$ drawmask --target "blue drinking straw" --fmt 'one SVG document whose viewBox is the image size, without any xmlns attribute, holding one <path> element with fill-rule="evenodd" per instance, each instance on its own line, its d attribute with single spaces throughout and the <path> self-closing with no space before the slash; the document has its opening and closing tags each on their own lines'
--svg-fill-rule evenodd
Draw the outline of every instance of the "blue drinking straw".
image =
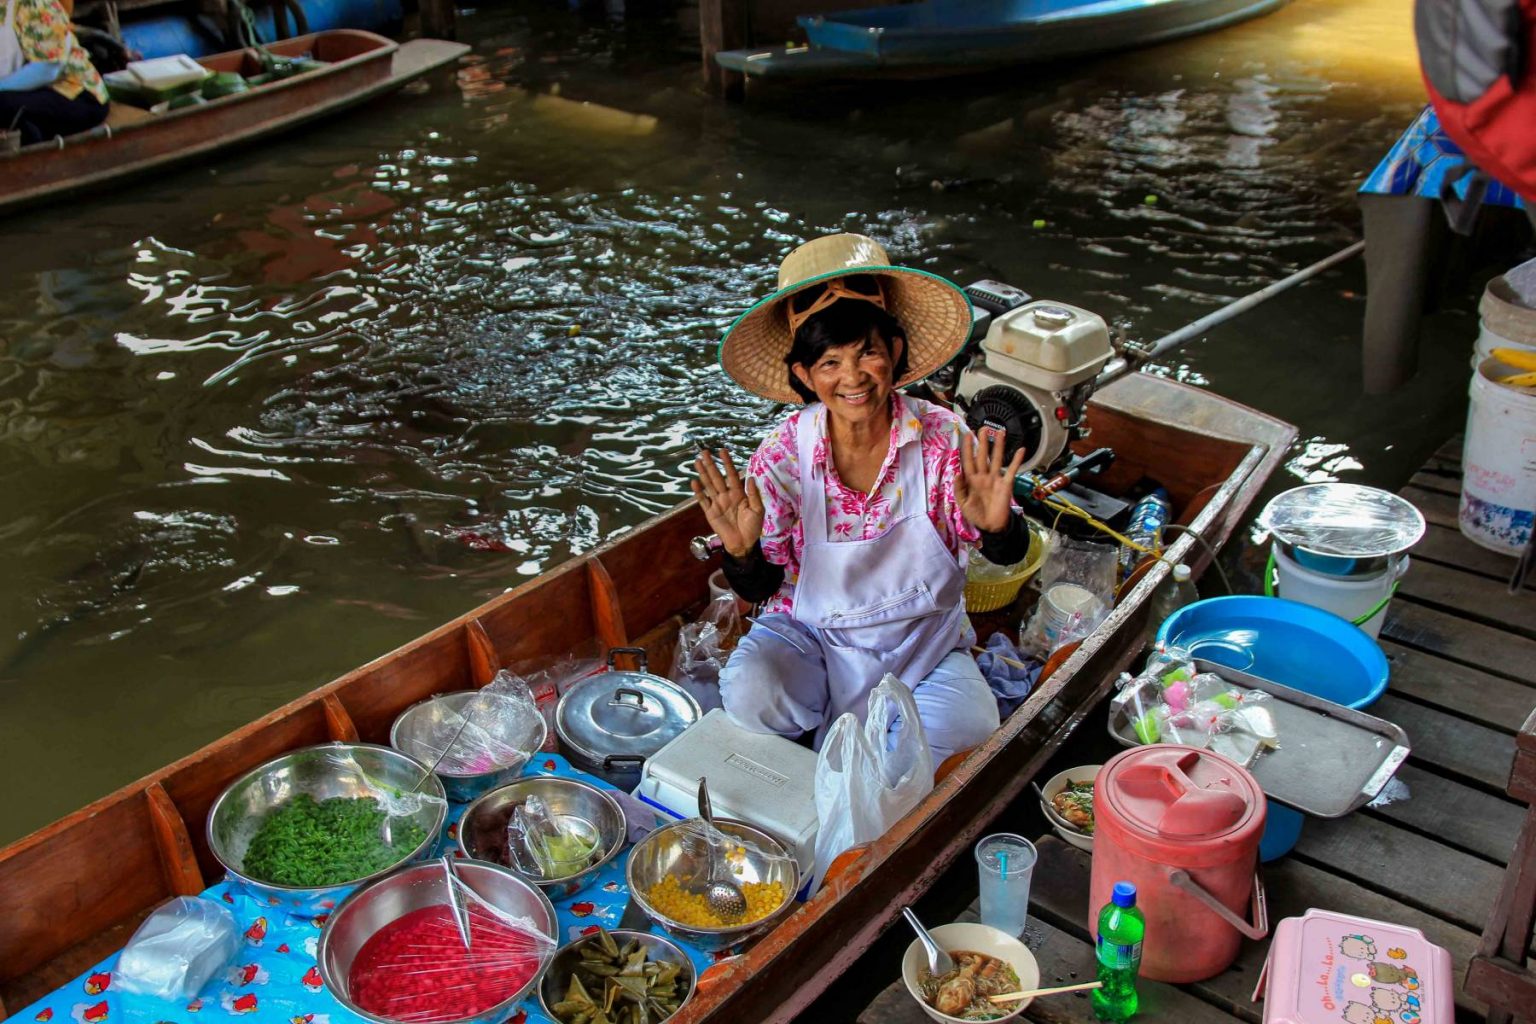
<svg viewBox="0 0 1536 1024">
<path fill-rule="evenodd" d="M 1000 874 L 1002 879 L 1006 881 L 1008 855 L 1006 851 L 1001 850 L 997 853 L 1000 869 Z"/>
</svg>

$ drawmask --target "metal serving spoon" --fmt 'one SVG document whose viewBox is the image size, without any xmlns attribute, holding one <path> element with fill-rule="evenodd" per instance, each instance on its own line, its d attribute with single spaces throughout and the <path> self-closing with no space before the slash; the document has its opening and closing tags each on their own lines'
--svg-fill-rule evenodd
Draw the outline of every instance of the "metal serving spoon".
<svg viewBox="0 0 1536 1024">
<path fill-rule="evenodd" d="M 956 964 L 952 957 L 935 942 L 913 912 L 910 907 L 904 907 L 902 913 L 917 935 L 927 952 L 930 976 L 937 977 L 956 970 Z"/>
<path fill-rule="evenodd" d="M 723 856 L 719 850 L 715 835 L 708 836 L 709 858 L 708 881 L 704 895 L 708 908 L 725 922 L 736 922 L 746 915 L 748 908 L 746 897 L 740 887 L 722 875 L 719 869 Z M 714 821 L 705 778 L 701 777 L 699 781 L 698 800 L 700 816 L 710 828 L 712 833 L 719 833 Z"/>
</svg>

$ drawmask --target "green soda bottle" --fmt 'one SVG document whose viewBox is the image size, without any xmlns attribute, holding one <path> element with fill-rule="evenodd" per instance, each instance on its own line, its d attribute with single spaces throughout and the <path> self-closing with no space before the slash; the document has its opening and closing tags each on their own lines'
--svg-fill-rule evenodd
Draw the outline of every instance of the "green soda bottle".
<svg viewBox="0 0 1536 1024">
<path fill-rule="evenodd" d="M 1096 1019 L 1116 1023 L 1127 1021 L 1138 1011 L 1138 999 L 1135 984 L 1140 964 L 1145 927 L 1144 915 L 1136 906 L 1136 889 L 1132 883 L 1123 881 L 1114 885 L 1111 902 L 1105 905 L 1099 914 L 1096 939 L 1097 975 L 1102 987 L 1091 992 L 1092 1005 Z"/>
</svg>

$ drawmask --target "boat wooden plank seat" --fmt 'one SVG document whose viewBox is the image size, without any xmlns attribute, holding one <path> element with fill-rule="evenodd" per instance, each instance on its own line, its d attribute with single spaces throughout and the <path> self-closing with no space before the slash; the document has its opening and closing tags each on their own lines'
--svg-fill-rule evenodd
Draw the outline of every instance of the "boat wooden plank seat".
<svg viewBox="0 0 1536 1024">
<path fill-rule="evenodd" d="M 1388 692 L 1370 711 L 1405 728 L 1413 749 L 1397 776 L 1408 795 L 1336 820 L 1309 820 L 1293 853 L 1264 867 L 1271 922 L 1317 907 L 1417 927 L 1453 956 L 1458 1021 L 1481 1020 L 1489 1008 L 1536 1021 L 1536 973 L 1529 965 L 1536 901 L 1536 812 L 1528 808 L 1536 793 L 1536 599 L 1530 586 L 1518 597 L 1506 592 L 1512 560 L 1472 544 L 1455 527 L 1460 480 L 1460 441 L 1453 440 L 1432 455 L 1401 493 L 1424 509 L 1431 525 L 1388 615 L 1381 642 L 1393 666 Z M 1088 893 L 1091 858 L 1046 832 L 1032 881 L 1029 941 L 1042 961 L 1044 985 L 1092 977 Z M 1264 1007 L 1249 1001 L 1269 943 L 1245 941 L 1234 967 L 1210 980 L 1178 989 L 1203 1007 L 1198 1014 L 1166 1001 L 1155 984 L 1140 1020 L 1169 1022 L 1206 1019 L 1206 1013 L 1256 1024 Z M 898 981 L 864 1012 L 860 1024 L 913 1024 L 926 1019 Z M 1088 1021 L 1087 1001 L 1067 996 L 1042 1000 L 1024 1013 L 1032 1021 Z M 1082 734 L 1059 753 L 1050 767 L 1060 769 L 1101 759 L 1086 738 L 1105 725 L 1097 709 Z M 1072 961 L 1065 974 L 1055 965 Z"/>
</svg>

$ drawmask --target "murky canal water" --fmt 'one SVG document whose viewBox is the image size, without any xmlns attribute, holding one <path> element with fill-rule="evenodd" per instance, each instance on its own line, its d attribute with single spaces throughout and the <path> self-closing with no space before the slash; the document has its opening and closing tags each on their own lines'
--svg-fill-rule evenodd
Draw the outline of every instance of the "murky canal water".
<svg viewBox="0 0 1536 1024">
<path fill-rule="evenodd" d="M 699 436 L 750 448 L 772 410 L 732 389 L 712 358 L 720 329 L 771 281 L 779 255 L 802 238 L 847 228 L 880 236 L 901 259 L 967 281 L 990 275 L 1093 308 L 1153 338 L 1348 243 L 1357 229 L 1351 190 L 1420 106 L 1405 2 L 1301 0 L 1275 16 L 1212 36 L 1140 53 L 955 83 L 758 97 L 738 108 L 697 94 L 695 57 L 665 18 L 599 23 L 564 13 L 481 9 L 461 21 L 475 57 L 456 75 L 247 154 L 0 224 L 0 537 L 6 564 L 0 620 L 0 841 L 16 837 L 178 756 L 683 498 L 689 445 Z M 1471 330 L 1464 311 L 1448 321 L 1467 341 L 1435 350 L 1415 386 L 1390 399 L 1358 399 L 1357 342 L 1364 274 L 1358 264 L 1268 306 L 1186 350 L 1174 372 L 1302 425 L 1292 472 L 1395 484 L 1455 425 Z"/>
</svg>

